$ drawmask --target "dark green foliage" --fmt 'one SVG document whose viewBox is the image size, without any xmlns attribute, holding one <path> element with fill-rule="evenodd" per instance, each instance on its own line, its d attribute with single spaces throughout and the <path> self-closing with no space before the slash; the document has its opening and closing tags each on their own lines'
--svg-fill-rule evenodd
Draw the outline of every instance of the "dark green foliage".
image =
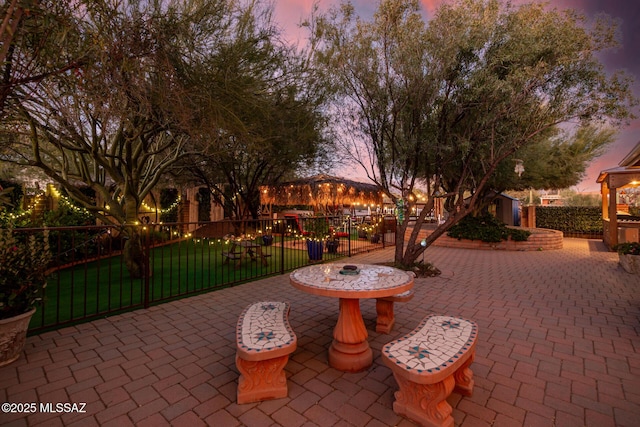
<svg viewBox="0 0 640 427">
<path fill-rule="evenodd" d="M 210 202 L 211 204 L 211 195 L 210 191 L 206 188 L 200 188 L 197 195 L 197 199 L 199 203 L 198 208 L 198 221 L 202 222 L 203 221 L 211 221 L 210 215 L 211 207 Z"/>
<path fill-rule="evenodd" d="M 55 248 L 58 252 L 55 262 L 60 265 L 72 262 L 80 256 L 85 257 L 96 256 L 99 250 L 98 246 L 95 242 L 100 236 L 100 230 L 93 228 L 78 228 L 71 232 L 63 232 L 56 230 L 49 232 L 49 240 L 51 247 Z M 67 200 L 61 201 L 56 209 L 45 213 L 44 218 L 45 224 L 49 227 L 64 227 L 87 226 L 95 225 L 95 217 L 88 211 L 78 206 Z"/>
<path fill-rule="evenodd" d="M 4 203 L 0 203 L 0 206 L 4 206 L 4 208 L 10 211 L 14 211 L 18 210 L 20 205 L 20 201 L 23 196 L 23 192 L 21 184 L 0 179 L 0 188 L 7 191 L 3 193 L 4 197 Z"/>
<path fill-rule="evenodd" d="M 329 223 L 327 217 L 321 216 L 316 216 L 318 217 L 305 219 L 303 226 L 305 232 L 307 232 L 309 236 L 315 239 L 323 239 L 327 237 L 329 233 Z"/>
<path fill-rule="evenodd" d="M 631 255 L 640 255 L 640 243 L 636 242 L 625 242 L 627 243 L 622 243 L 615 246 L 614 248 L 619 254 L 624 255 L 630 254 Z"/>
<path fill-rule="evenodd" d="M 160 191 L 160 206 L 162 210 L 160 217 L 160 221 L 164 223 L 173 223 L 178 221 L 178 211 L 177 204 L 175 203 L 178 199 L 179 194 L 177 189 L 173 188 L 167 188 Z M 168 211 L 165 210 L 171 207 Z"/>
<path fill-rule="evenodd" d="M 44 216 L 45 223 L 50 227 L 77 226 L 95 225 L 95 217 L 88 211 L 73 204 L 68 202 L 64 202 L 59 204 L 58 208 L 54 210 L 46 212 Z"/>
<path fill-rule="evenodd" d="M 516 241 L 527 241 L 529 236 L 531 235 L 531 232 L 526 230 L 520 229 L 518 229 L 508 228 L 509 234 L 511 238 L 511 240 Z"/>
<path fill-rule="evenodd" d="M 47 268 L 50 258 L 47 230 L 40 234 L 24 234 L 16 235 L 11 227 L 7 229 L 0 229 L 0 319 L 5 319 L 22 314 L 41 304 L 43 299 L 43 291 L 46 286 Z"/>
<path fill-rule="evenodd" d="M 559 206 L 553 207 L 538 207 L 536 210 L 536 227 L 541 228 L 546 228 L 565 232 L 584 233 L 603 232 L 601 207 Z"/>
<path fill-rule="evenodd" d="M 531 233 L 526 230 L 508 228 L 504 223 L 492 215 L 488 214 L 484 214 L 479 216 L 468 216 L 464 218 L 450 229 L 447 234 L 448 236 L 459 239 L 478 240 L 491 243 L 496 243 L 510 238 L 515 241 L 526 241 Z"/>
</svg>

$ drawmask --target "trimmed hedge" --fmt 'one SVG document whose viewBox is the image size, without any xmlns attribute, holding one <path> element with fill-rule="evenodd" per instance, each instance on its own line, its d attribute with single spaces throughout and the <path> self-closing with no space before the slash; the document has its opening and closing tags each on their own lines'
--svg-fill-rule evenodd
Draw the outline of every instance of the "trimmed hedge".
<svg viewBox="0 0 640 427">
<path fill-rule="evenodd" d="M 546 206 L 542 207 L 536 207 L 536 227 L 558 230 L 567 233 L 602 233 L 603 227 L 601 211 L 600 207 L 561 206 L 560 206 Z"/>
<path fill-rule="evenodd" d="M 492 215 L 488 214 L 484 214 L 476 217 L 470 216 L 465 217 L 450 229 L 446 234 L 450 237 L 459 239 L 478 240 L 490 243 L 496 243 L 510 238 L 514 241 L 526 241 L 531 233 L 527 230 L 508 228 L 503 222 Z"/>
</svg>

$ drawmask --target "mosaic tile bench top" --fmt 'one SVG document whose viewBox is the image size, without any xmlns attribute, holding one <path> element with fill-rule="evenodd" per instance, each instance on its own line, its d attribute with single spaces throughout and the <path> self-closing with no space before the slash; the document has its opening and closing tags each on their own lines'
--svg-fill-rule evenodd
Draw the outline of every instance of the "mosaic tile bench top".
<svg viewBox="0 0 640 427">
<path fill-rule="evenodd" d="M 346 298 L 362 298 L 391 295 L 409 290 L 413 284 L 413 274 L 405 271 L 386 266 L 379 265 L 355 264 L 357 268 L 357 275 L 350 272 L 344 272 L 342 264 L 325 264 L 321 265 L 313 265 L 295 270 L 289 275 L 293 285 L 301 285 L 311 292 L 314 288 L 318 294 L 338 297 L 340 293 L 344 293 Z"/>
<path fill-rule="evenodd" d="M 447 316 L 429 315 L 412 332 L 385 345 L 382 350 L 385 355 L 396 364 L 408 370 L 418 373 L 437 373 L 452 365 L 459 359 L 474 345 L 477 335 L 477 326 L 475 322 L 463 319 Z"/>
<path fill-rule="evenodd" d="M 401 298 L 408 297 L 412 295 L 413 294 L 413 290 L 407 290 L 407 291 L 400 293 L 394 296 Z"/>
<path fill-rule="evenodd" d="M 404 302 L 408 301 L 412 299 L 414 295 L 414 293 L 413 289 L 409 289 L 409 290 L 393 295 L 392 296 L 383 298 L 384 299 L 390 301 Z"/>
<path fill-rule="evenodd" d="M 290 307 L 289 303 L 268 301 L 254 303 L 246 308 L 239 318 L 236 331 L 237 335 L 237 345 L 244 358 L 260 359 L 260 354 L 276 352 L 286 354 L 295 351 L 297 338 L 289 324 L 288 317 Z M 270 355 L 264 357 L 274 357 Z"/>
</svg>

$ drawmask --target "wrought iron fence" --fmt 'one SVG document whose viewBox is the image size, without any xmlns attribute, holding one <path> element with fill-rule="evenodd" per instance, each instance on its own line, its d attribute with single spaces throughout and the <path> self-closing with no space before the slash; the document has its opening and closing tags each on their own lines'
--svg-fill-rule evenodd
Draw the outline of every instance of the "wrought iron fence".
<svg viewBox="0 0 640 427">
<path fill-rule="evenodd" d="M 57 227 L 48 229 L 52 258 L 43 306 L 39 307 L 30 324 L 30 333 L 36 333 L 136 309 L 187 296 L 224 288 L 271 275 L 282 274 L 307 264 L 328 261 L 386 247 L 395 244 L 395 219 L 371 218 L 358 221 L 348 218 L 329 217 L 315 218 L 294 218 L 275 220 L 260 220 L 157 224 L 140 224 L 132 228 L 140 235 L 141 251 L 136 258 L 135 254 L 128 255 L 142 263 L 142 274 L 138 277 L 132 275 L 125 262 L 126 241 L 131 237 L 120 228 L 111 226 Z M 42 233 L 43 229 L 16 229 L 15 233 Z"/>
</svg>

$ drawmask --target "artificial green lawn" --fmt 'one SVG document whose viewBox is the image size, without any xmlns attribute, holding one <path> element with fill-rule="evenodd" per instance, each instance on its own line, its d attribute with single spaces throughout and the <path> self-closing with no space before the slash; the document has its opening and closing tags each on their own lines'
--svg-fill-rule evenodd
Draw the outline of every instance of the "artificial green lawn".
<svg viewBox="0 0 640 427">
<path fill-rule="evenodd" d="M 263 253 L 269 255 L 267 267 L 259 261 L 243 260 L 240 268 L 236 269 L 234 260 L 224 264 L 223 251 L 229 251 L 228 243 L 219 240 L 193 239 L 153 248 L 150 253 L 149 303 L 152 304 L 215 289 L 219 289 L 270 275 L 292 270 L 309 263 L 305 244 L 301 240 L 294 249 L 277 244 L 262 247 Z M 33 317 L 30 328 L 38 330 L 87 318 L 94 318 L 113 313 L 143 307 L 145 298 L 144 280 L 131 278 L 120 256 L 114 256 L 57 271 L 49 278 L 43 305 Z M 325 259 L 338 257 L 324 253 Z"/>
</svg>

